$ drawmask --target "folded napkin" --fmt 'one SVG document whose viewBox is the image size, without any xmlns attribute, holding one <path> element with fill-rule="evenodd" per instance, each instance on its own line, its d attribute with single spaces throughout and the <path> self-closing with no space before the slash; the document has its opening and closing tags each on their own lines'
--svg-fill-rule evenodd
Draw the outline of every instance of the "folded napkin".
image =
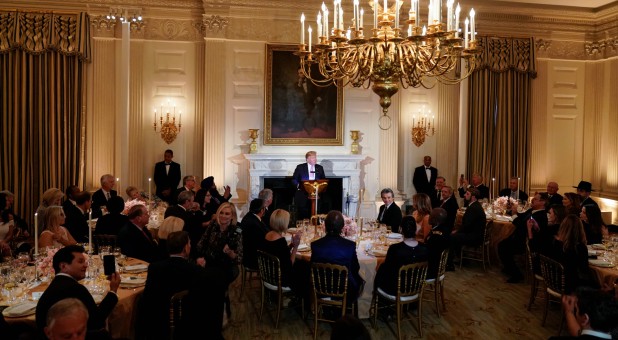
<svg viewBox="0 0 618 340">
<path fill-rule="evenodd" d="M 124 270 L 127 271 L 143 271 L 148 269 L 148 265 L 144 264 L 137 264 L 135 265 L 129 265 L 124 267 Z"/>
<path fill-rule="evenodd" d="M 614 266 L 614 264 L 613 263 L 602 260 L 596 259 L 590 259 L 589 262 L 590 265 L 601 267 L 609 268 L 613 268 Z"/>
<path fill-rule="evenodd" d="M 128 276 L 126 276 L 121 278 L 121 284 L 124 285 L 141 285 L 145 284 L 147 278 Z"/>
<path fill-rule="evenodd" d="M 387 252 L 386 250 L 380 249 L 374 249 L 370 251 L 371 254 L 375 256 L 386 256 Z"/>
<path fill-rule="evenodd" d="M 310 246 L 306 244 L 300 244 L 298 247 L 298 251 L 305 251 L 310 250 Z"/>
<path fill-rule="evenodd" d="M 402 238 L 402 234 L 398 233 L 389 233 L 386 237 L 390 239 L 398 239 Z"/>
</svg>

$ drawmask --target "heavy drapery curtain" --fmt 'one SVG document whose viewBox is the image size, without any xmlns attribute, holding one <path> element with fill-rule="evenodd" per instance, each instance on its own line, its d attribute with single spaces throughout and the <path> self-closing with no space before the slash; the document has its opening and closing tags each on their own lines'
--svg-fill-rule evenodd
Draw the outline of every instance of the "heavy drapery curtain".
<svg viewBox="0 0 618 340">
<path fill-rule="evenodd" d="M 507 187 L 509 178 L 515 176 L 521 178 L 521 189 L 528 192 L 529 182 L 530 130 L 531 90 L 532 81 L 536 76 L 534 45 L 534 38 L 514 38 L 480 37 L 478 42 L 482 52 L 480 58 L 480 68 L 469 77 L 469 96 L 467 174 L 480 173 L 495 196 L 501 188 Z M 491 187 L 493 178 L 495 178 L 495 188 Z"/>
<path fill-rule="evenodd" d="M 32 224 L 34 211 L 38 205 L 40 195 L 46 190 L 53 187 L 63 189 L 70 184 L 80 184 L 82 179 L 85 121 L 85 64 L 90 56 L 89 18 L 86 13 L 74 14 L 61 14 L 33 12 L 0 12 L 0 107 L 2 114 L 0 121 L 0 188 L 15 193 L 15 211 Z"/>
</svg>

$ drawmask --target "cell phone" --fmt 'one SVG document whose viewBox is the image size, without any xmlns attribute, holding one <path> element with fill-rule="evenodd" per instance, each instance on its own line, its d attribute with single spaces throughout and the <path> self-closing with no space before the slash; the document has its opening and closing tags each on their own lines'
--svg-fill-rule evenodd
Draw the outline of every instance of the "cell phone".
<svg viewBox="0 0 618 340">
<path fill-rule="evenodd" d="M 105 255 L 103 256 L 104 274 L 107 276 L 112 275 L 116 270 L 116 263 L 115 256 L 113 255 Z"/>
</svg>

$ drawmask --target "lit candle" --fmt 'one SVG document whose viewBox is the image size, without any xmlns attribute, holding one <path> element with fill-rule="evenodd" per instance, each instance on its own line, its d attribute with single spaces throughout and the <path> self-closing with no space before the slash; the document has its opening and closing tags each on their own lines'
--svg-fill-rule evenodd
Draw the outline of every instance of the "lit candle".
<svg viewBox="0 0 618 340">
<path fill-rule="evenodd" d="M 387 0 L 384 0 L 383 3 L 383 11 L 386 16 L 387 13 Z"/>
<path fill-rule="evenodd" d="M 471 9 L 470 14 L 470 32 L 471 36 L 470 37 L 470 41 L 474 42 L 475 40 L 475 13 L 474 9 Z"/>
<path fill-rule="evenodd" d="M 319 42 L 319 37 L 321 36 L 323 32 L 322 31 L 322 16 L 320 12 L 319 12 L 317 16 L 317 28 L 318 40 Z M 311 39 L 311 37 L 308 38 Z"/>
<path fill-rule="evenodd" d="M 338 22 L 339 26 L 339 29 L 342 30 L 344 29 L 343 18 L 343 11 L 341 5 L 341 0 L 339 0 L 338 3 L 339 10 L 338 8 L 339 18 Z"/>
<path fill-rule="evenodd" d="M 447 31 L 452 31 L 453 10 L 453 6 L 454 0 L 448 0 L 447 3 L 447 21 L 446 19 L 447 25 Z"/>
<path fill-rule="evenodd" d="M 301 15 L 301 44 L 304 45 L 305 41 L 305 34 L 304 36 L 305 28 L 304 24 L 305 22 L 305 16 L 303 12 Z"/>
<path fill-rule="evenodd" d="M 34 216 L 34 238 L 35 246 L 34 252 L 35 250 L 35 255 L 38 255 L 38 213 L 35 213 Z"/>
<path fill-rule="evenodd" d="M 122 195 L 121 187 L 119 181 L 120 183 L 120 179 L 118 178 L 116 178 L 116 181 L 117 191 L 121 193 L 119 194 Z"/>
<path fill-rule="evenodd" d="M 517 201 L 519 201 L 520 184 L 520 179 L 518 176 L 518 184 L 516 196 L 517 197 Z"/>
<path fill-rule="evenodd" d="M 148 178 L 148 192 L 149 196 L 148 196 L 150 201 L 152 201 L 151 186 L 151 178 Z"/>
<path fill-rule="evenodd" d="M 90 210 L 89 213 L 88 225 L 88 229 L 89 235 L 88 233 L 89 243 L 89 248 L 88 252 L 91 253 L 93 253 L 92 242 L 92 226 L 91 222 L 92 218 L 92 210 Z"/>
<path fill-rule="evenodd" d="M 496 197 L 494 196 L 495 184 L 495 178 L 492 178 L 492 187 L 490 193 L 491 193 L 490 197 L 490 201 L 493 201 L 493 197 Z"/>
<path fill-rule="evenodd" d="M 378 19 L 377 21 L 378 13 L 378 0 L 375 0 L 374 3 L 373 14 L 374 25 L 374 29 L 377 29 L 378 27 Z"/>
<path fill-rule="evenodd" d="M 325 33 L 324 36 L 328 37 L 326 38 L 330 37 L 329 23 L 328 18 L 329 13 L 328 8 L 327 10 L 326 7 L 323 15 L 324 25 L 323 24 Z"/>
<path fill-rule="evenodd" d="M 459 25 L 460 13 L 461 9 L 459 3 L 458 4 L 455 11 L 455 28 L 454 26 L 455 34 L 455 38 L 458 38 L 459 36 Z"/>
<path fill-rule="evenodd" d="M 434 3 L 435 8 L 434 13 L 434 20 L 436 21 L 436 25 L 437 24 L 441 23 L 441 0 L 435 0 Z"/>
<path fill-rule="evenodd" d="M 309 34 L 308 43 L 309 41 L 308 47 L 308 51 L 311 52 L 312 48 L 312 29 L 310 25 L 309 24 L 308 31 L 308 36 Z"/>
<path fill-rule="evenodd" d="M 432 13 L 433 7 L 433 0 L 431 0 L 429 1 L 428 10 L 428 20 L 427 25 L 432 25 L 433 23 Z"/>
<path fill-rule="evenodd" d="M 362 31 L 364 24 L 363 20 L 364 14 L 364 10 L 362 7 L 360 10 L 360 27 L 359 27 Z"/>
<path fill-rule="evenodd" d="M 157 122 L 157 111 L 155 107 L 154 114 L 154 124 L 158 123 Z"/>
<path fill-rule="evenodd" d="M 396 0 L 395 3 L 395 28 L 399 28 L 399 0 Z"/>
<path fill-rule="evenodd" d="M 334 8 L 333 17 L 333 27 L 334 29 L 338 29 L 338 21 L 339 17 L 338 12 L 337 0 L 334 0 L 333 4 Z"/>
<path fill-rule="evenodd" d="M 467 17 L 464 23 L 465 28 L 464 31 L 464 48 L 466 48 L 466 50 L 469 46 L 468 38 L 468 34 L 469 20 Z"/>
</svg>

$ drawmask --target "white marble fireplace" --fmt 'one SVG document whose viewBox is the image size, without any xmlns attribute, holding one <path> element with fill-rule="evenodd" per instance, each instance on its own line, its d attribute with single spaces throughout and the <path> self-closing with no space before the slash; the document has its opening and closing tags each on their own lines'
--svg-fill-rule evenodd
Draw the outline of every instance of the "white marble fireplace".
<svg viewBox="0 0 618 340">
<path fill-rule="evenodd" d="M 292 176 L 297 165 L 301 163 L 305 163 L 304 155 L 288 154 L 261 154 L 244 154 L 245 158 L 249 161 L 249 185 L 250 199 L 257 198 L 260 190 L 264 187 L 264 178 L 269 177 L 281 177 Z M 342 198 L 349 194 L 356 203 L 361 185 L 361 162 L 365 157 L 362 155 L 342 154 L 338 155 L 332 155 L 319 153 L 318 156 L 318 163 L 324 167 L 326 177 L 341 177 L 343 185 Z"/>
</svg>

